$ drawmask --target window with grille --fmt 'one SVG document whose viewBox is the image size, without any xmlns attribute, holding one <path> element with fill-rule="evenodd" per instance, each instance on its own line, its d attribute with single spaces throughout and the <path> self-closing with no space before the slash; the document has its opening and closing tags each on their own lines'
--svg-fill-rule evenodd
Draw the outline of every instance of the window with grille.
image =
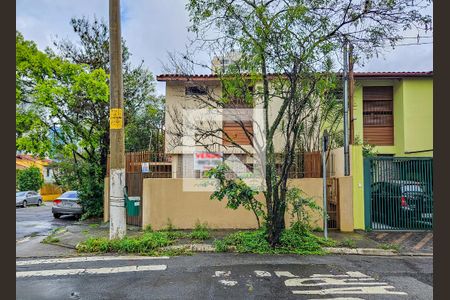
<svg viewBox="0 0 450 300">
<path fill-rule="evenodd" d="M 394 123 L 393 116 L 393 86 L 374 86 L 372 87 L 363 87 L 363 136 L 364 142 L 375 145 L 393 145 L 394 143 L 393 127 Z"/>
<path fill-rule="evenodd" d="M 246 103 L 244 99 L 237 97 L 233 97 L 230 102 L 224 105 L 224 116 L 223 125 L 224 134 L 223 145 L 232 145 L 230 138 L 234 142 L 240 145 L 252 145 L 253 124 L 252 117 L 249 110 L 239 110 L 244 109 L 253 108 L 250 104 Z M 247 91 L 253 95 L 254 91 L 253 86 L 248 86 Z"/>
</svg>

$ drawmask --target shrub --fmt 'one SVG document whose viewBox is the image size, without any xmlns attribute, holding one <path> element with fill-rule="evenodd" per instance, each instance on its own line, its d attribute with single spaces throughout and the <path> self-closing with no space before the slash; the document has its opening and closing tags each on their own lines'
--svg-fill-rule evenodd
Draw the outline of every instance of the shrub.
<svg viewBox="0 0 450 300">
<path fill-rule="evenodd" d="M 44 180 L 40 170 L 38 167 L 33 166 L 26 169 L 17 171 L 16 174 L 16 181 L 17 187 L 20 191 L 24 191 L 28 190 L 37 191 L 41 188 L 44 182 Z"/>
<path fill-rule="evenodd" d="M 205 240 L 210 238 L 211 237 L 206 223 L 202 224 L 199 222 L 198 221 L 195 227 L 195 228 L 190 235 L 190 238 L 198 240 Z"/>
<path fill-rule="evenodd" d="M 89 238 L 85 241 L 77 245 L 77 250 L 80 252 L 87 252 L 102 253 L 106 252 L 125 253 L 143 253 L 152 254 L 159 248 L 171 245 L 175 240 L 166 232 L 147 232 L 140 236 L 126 237 L 120 239 L 110 240 L 106 238 Z"/>
<path fill-rule="evenodd" d="M 243 231 L 234 233 L 227 236 L 222 240 L 215 240 L 216 252 L 227 252 L 231 247 L 235 247 L 236 251 L 242 253 L 276 254 L 287 254 L 289 253 L 307 255 L 312 254 L 316 254 L 320 255 L 325 253 L 322 249 L 323 246 L 331 246 L 335 244 L 335 242 L 331 240 L 326 240 L 316 236 L 305 227 L 297 225 L 283 231 L 280 240 L 280 246 L 273 248 L 271 247 L 266 238 L 266 230 L 263 228 L 252 231 Z"/>
</svg>

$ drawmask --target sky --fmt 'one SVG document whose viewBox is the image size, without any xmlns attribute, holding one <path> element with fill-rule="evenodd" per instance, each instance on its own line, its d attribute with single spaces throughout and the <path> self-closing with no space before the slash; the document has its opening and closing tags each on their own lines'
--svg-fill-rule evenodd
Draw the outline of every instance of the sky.
<svg viewBox="0 0 450 300">
<path fill-rule="evenodd" d="M 167 61 L 167 52 L 183 51 L 188 40 L 189 17 L 185 8 L 186 0 L 121 0 L 122 35 L 125 40 L 130 51 L 133 55 L 130 60 L 136 64 L 143 60 L 146 67 L 156 76 L 164 72 L 162 63 Z M 16 0 L 16 29 L 20 31 L 26 39 L 35 41 L 40 49 L 52 46 L 52 41 L 58 38 L 76 39 L 69 22 L 72 17 L 80 17 L 85 16 L 91 18 L 95 16 L 108 22 L 108 0 Z M 398 47 L 394 50 L 387 49 L 383 56 L 366 62 L 364 66 L 355 66 L 355 71 L 428 71 L 433 70 L 433 44 L 418 45 Z M 165 94 L 165 83 L 157 83 L 157 94 Z M 414 43 L 414 40 L 406 40 L 401 43 Z M 422 42 L 432 42 L 431 38 Z M 428 13 L 432 13 L 431 8 Z"/>
</svg>

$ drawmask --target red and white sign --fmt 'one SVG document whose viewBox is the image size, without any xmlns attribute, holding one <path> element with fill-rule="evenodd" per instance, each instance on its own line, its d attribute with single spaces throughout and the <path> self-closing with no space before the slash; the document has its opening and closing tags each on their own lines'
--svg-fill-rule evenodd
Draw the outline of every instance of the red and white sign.
<svg viewBox="0 0 450 300">
<path fill-rule="evenodd" d="M 194 170 L 198 170 L 203 171 L 208 170 L 215 167 L 221 163 L 222 163 L 223 159 L 223 154 L 219 152 L 196 152 L 198 151 L 194 152 Z"/>
</svg>

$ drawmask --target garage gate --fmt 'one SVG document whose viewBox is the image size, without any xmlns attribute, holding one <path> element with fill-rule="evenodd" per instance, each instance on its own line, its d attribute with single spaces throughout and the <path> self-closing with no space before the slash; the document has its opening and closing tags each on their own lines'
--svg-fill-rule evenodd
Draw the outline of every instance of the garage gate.
<svg viewBox="0 0 450 300">
<path fill-rule="evenodd" d="M 365 225 L 366 229 L 373 230 L 393 231 L 400 230 L 433 230 L 433 158 L 389 157 L 373 157 L 364 159 L 364 187 L 365 209 Z"/>
</svg>

